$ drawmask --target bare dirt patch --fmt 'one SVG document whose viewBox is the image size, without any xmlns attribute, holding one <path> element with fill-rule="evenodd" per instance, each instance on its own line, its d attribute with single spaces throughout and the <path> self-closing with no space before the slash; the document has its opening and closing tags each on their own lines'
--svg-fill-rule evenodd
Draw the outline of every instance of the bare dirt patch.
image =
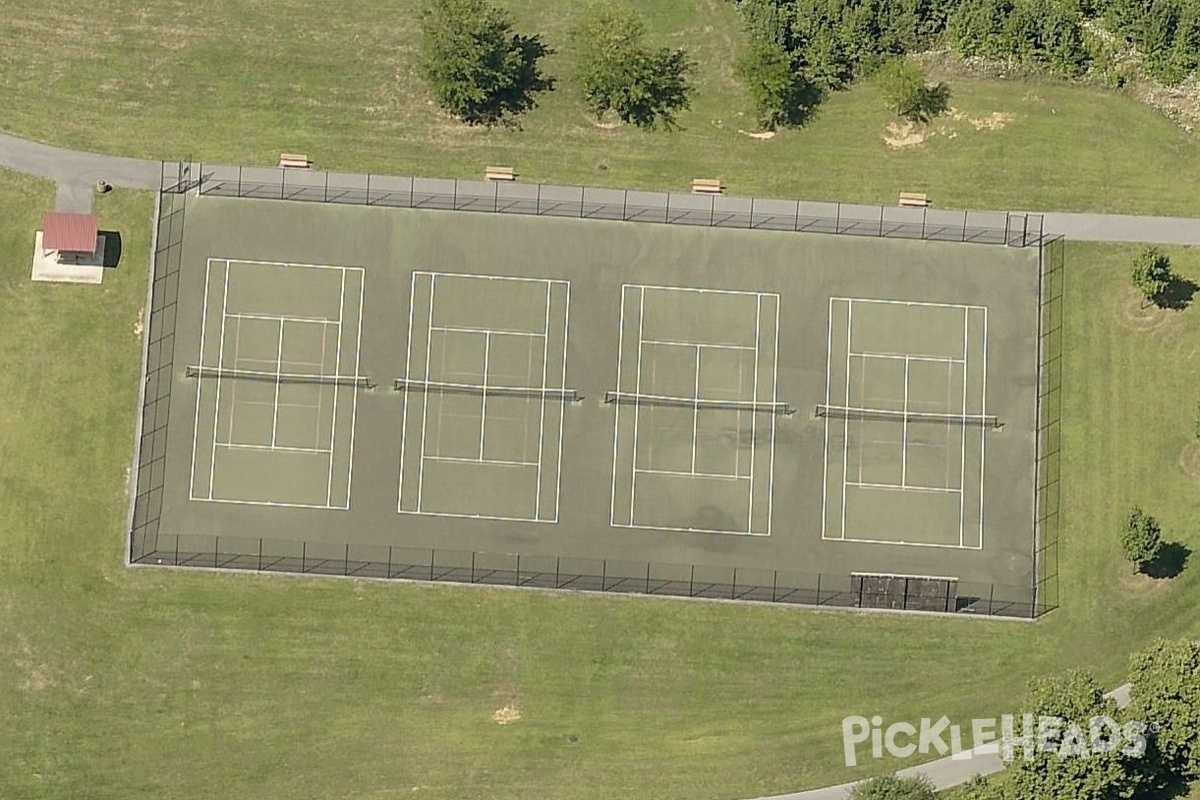
<svg viewBox="0 0 1200 800">
<path fill-rule="evenodd" d="M 929 137 L 934 136 L 936 132 L 928 129 L 920 128 L 913 122 L 906 120 L 890 122 L 887 126 L 884 140 L 891 149 L 905 149 L 917 147 L 923 144 Z"/>
<path fill-rule="evenodd" d="M 757 140 L 768 140 L 773 139 L 776 135 L 776 131 L 755 132 L 751 132 L 739 129 L 738 133 Z"/>
<path fill-rule="evenodd" d="M 510 704 L 500 708 L 493 713 L 492 718 L 495 723 L 499 725 L 506 725 L 514 723 L 521 719 L 521 715 L 519 709 Z"/>
</svg>

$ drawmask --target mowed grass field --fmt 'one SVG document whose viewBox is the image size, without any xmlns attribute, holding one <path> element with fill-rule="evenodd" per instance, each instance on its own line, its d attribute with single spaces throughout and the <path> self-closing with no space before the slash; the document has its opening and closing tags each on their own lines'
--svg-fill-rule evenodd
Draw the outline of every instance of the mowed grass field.
<svg viewBox="0 0 1200 800">
<path fill-rule="evenodd" d="M 322 0 L 214 0 L 202 3 L 154 0 L 133 6 L 123 0 L 8 0 L 0 20 L 0 95 L 6 132 L 82 149 L 170 160 L 188 157 L 215 162 L 275 165 L 280 152 L 307 152 L 320 167 L 477 179 L 488 164 L 513 164 L 523 180 L 654 189 L 685 189 L 693 177 L 721 177 L 735 194 L 894 203 L 898 191 L 927 191 L 937 206 L 1007 209 L 1083 210 L 1200 215 L 1200 152 L 1196 139 L 1133 100 L 1104 91 L 1058 84 L 951 79 L 955 112 L 917 135 L 933 133 L 922 145 L 894 149 L 884 141 L 891 118 L 876 88 L 868 85 L 832 96 L 805 130 L 785 132 L 768 141 L 754 139 L 750 99 L 735 77 L 733 65 L 743 43 L 736 12 L 729 0 L 646 0 L 638 3 L 656 44 L 686 47 L 699 64 L 693 108 L 679 118 L 685 129 L 672 135 L 601 127 L 587 114 L 572 75 L 573 55 L 566 35 L 585 5 L 529 0 L 501 0 L 522 30 L 541 33 L 559 52 L 545 64 L 561 81 L 517 131 L 472 129 L 453 122 L 432 105 L 416 70 L 419 0 L 341 0 L 335 7 Z"/>
<path fill-rule="evenodd" d="M 1037 623 L 827 612 L 713 603 L 129 568 L 121 563 L 141 340 L 135 328 L 144 299 L 151 197 L 119 192 L 98 200 L 101 225 L 125 234 L 125 260 L 100 288 L 35 284 L 26 280 L 33 233 L 52 186 L 0 172 L 0 538 L 0 797 L 27 798 L 430 798 L 692 799 L 750 797 L 862 777 L 895 764 L 843 765 L 840 720 L 851 713 L 909 720 L 947 715 L 956 721 L 1014 711 L 1027 677 L 1076 666 L 1093 669 L 1107 685 L 1121 681 L 1128 653 L 1154 636 L 1200 634 L 1200 564 L 1172 582 L 1134 578 L 1120 560 L 1115 533 L 1126 505 L 1137 500 L 1161 519 L 1167 536 L 1200 550 L 1197 451 L 1192 430 L 1200 333 L 1200 308 L 1146 317 L 1125 283 L 1131 247 L 1068 247 L 1061 609 Z M 1171 250 L 1182 273 L 1200 279 L 1200 252 Z"/>
</svg>

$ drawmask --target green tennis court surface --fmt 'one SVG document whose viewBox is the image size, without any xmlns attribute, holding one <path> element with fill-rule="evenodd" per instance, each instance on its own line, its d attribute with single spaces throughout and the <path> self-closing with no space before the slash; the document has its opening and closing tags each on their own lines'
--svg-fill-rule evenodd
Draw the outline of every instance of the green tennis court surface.
<svg viewBox="0 0 1200 800">
<path fill-rule="evenodd" d="M 712 580 L 733 570 L 757 587 L 841 582 L 861 593 L 897 586 L 951 604 L 971 587 L 998 587 L 1020 596 L 1033 583 L 1039 252 L 1021 248 L 663 225 L 191 196 L 181 219 L 176 303 L 156 309 L 150 368 L 170 363 L 170 414 L 150 474 L 163 485 L 155 538 L 141 550 L 173 563 L 256 565 L 342 563 L 346 573 L 438 579 L 437 562 L 473 576 L 536 563 L 538 575 L 603 574 L 603 583 Z"/>
</svg>

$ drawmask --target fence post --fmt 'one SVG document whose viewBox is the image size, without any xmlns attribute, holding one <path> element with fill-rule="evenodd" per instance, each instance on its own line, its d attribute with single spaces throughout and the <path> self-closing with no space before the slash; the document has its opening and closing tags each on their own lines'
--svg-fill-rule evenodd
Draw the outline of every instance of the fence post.
<svg viewBox="0 0 1200 800">
<path fill-rule="evenodd" d="M 751 197 L 751 202 L 749 220 L 749 229 L 754 230 L 754 222 L 755 198 Z"/>
<path fill-rule="evenodd" d="M 669 224 L 672 222 L 670 212 L 671 193 L 669 190 L 666 194 L 665 223 Z"/>
<path fill-rule="evenodd" d="M 778 570 L 773 570 L 772 598 L 772 602 L 777 602 L 777 590 Z"/>
<path fill-rule="evenodd" d="M 818 572 L 817 577 L 817 587 L 816 591 L 817 601 L 816 605 L 821 606 L 821 582 L 822 574 Z"/>
<path fill-rule="evenodd" d="M 928 207 L 922 208 L 922 216 L 921 237 L 922 241 L 927 239 L 927 229 Z"/>
<path fill-rule="evenodd" d="M 458 179 L 453 179 L 452 200 L 452 206 L 453 210 L 458 210 L 457 201 L 457 197 Z"/>
<path fill-rule="evenodd" d="M 238 170 L 237 197 L 242 197 L 242 179 L 243 167 L 239 165 Z"/>
<path fill-rule="evenodd" d="M 841 203 L 837 202 L 835 209 L 835 233 L 840 233 L 840 209 Z"/>
<path fill-rule="evenodd" d="M 731 590 L 731 600 L 737 599 L 736 593 L 737 589 L 737 567 L 733 568 L 733 572 Z"/>
<path fill-rule="evenodd" d="M 392 553 L 393 547 L 388 545 L 388 547 L 387 577 L 390 579 L 392 576 Z"/>
<path fill-rule="evenodd" d="M 434 579 L 434 566 L 436 559 L 436 549 L 431 547 L 430 551 L 429 580 L 432 582 Z"/>
<path fill-rule="evenodd" d="M 994 607 L 994 593 L 995 583 L 990 584 L 989 597 L 988 612 L 988 616 L 992 616 Z"/>
<path fill-rule="evenodd" d="M 307 573 L 306 562 L 306 549 L 307 541 L 302 542 L 302 573 Z"/>
<path fill-rule="evenodd" d="M 581 186 L 579 189 L 580 193 L 579 210 L 579 218 L 585 218 L 585 196 L 586 188 Z"/>
<path fill-rule="evenodd" d="M 520 555 L 519 552 L 516 556 L 516 572 L 515 581 L 514 585 L 520 586 Z"/>
<path fill-rule="evenodd" d="M 258 550 L 258 571 L 262 571 L 262 558 L 263 544 L 263 540 L 260 536 Z"/>
<path fill-rule="evenodd" d="M 884 235 L 884 218 L 885 208 L 882 204 L 879 207 L 879 222 L 878 235 L 883 238 Z"/>
<path fill-rule="evenodd" d="M 213 564 L 215 568 L 219 566 L 218 560 L 219 558 L 219 536 L 216 536 L 214 542 L 214 560 Z"/>
<path fill-rule="evenodd" d="M 694 564 L 690 567 L 689 590 L 689 597 L 694 597 L 694 576 L 695 566 Z"/>
<path fill-rule="evenodd" d="M 607 559 L 602 559 L 602 586 L 601 584 L 602 591 L 607 591 L 606 579 L 606 575 Z"/>
<path fill-rule="evenodd" d="M 324 187 L 323 202 L 327 203 L 328 201 L 329 172 L 326 170 L 324 173 Z"/>
<path fill-rule="evenodd" d="M 371 200 L 371 173 L 367 173 L 366 180 L 366 205 L 368 206 L 372 205 Z"/>
<path fill-rule="evenodd" d="M 622 213 L 622 221 L 627 221 L 628 219 L 627 209 L 628 199 L 628 189 L 623 190 Z"/>
<path fill-rule="evenodd" d="M 650 562 L 647 562 L 646 569 L 646 576 L 645 593 L 650 595 L 650 582 L 651 566 Z"/>
<path fill-rule="evenodd" d="M 542 184 L 538 182 L 537 186 L 536 205 L 536 215 L 541 215 L 541 194 Z"/>
<path fill-rule="evenodd" d="M 476 551 L 471 551 L 471 576 L 470 581 L 473 585 L 475 583 L 476 565 Z"/>
<path fill-rule="evenodd" d="M 560 575 L 561 557 L 556 557 L 555 582 L 555 588 L 561 588 Z"/>
<path fill-rule="evenodd" d="M 343 575 L 349 575 L 348 569 L 349 551 L 349 543 L 346 543 L 345 548 L 344 562 L 344 566 Z"/>
<path fill-rule="evenodd" d="M 710 219 L 709 226 L 710 228 L 715 226 L 715 196 L 710 197 Z"/>
<path fill-rule="evenodd" d="M 798 232 L 800 228 L 801 202 L 800 200 L 796 200 L 796 210 L 794 216 L 794 232 Z"/>
<path fill-rule="evenodd" d="M 280 168 L 280 198 L 281 200 L 285 199 L 286 189 L 286 177 L 287 173 L 286 169 Z"/>
</svg>

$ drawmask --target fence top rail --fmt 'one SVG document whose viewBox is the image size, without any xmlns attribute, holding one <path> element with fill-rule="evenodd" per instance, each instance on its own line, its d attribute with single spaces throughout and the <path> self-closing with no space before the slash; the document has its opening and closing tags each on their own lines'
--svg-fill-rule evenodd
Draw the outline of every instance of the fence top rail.
<svg viewBox="0 0 1200 800">
<path fill-rule="evenodd" d="M 185 162 L 163 163 L 160 192 L 179 193 L 195 190 L 200 194 L 348 204 L 598 218 L 711 227 L 730 227 L 960 242 L 1021 247 L 1040 245 L 1053 238 L 1045 233 L 1043 215 L 1034 213 L 924 208 L 714 194 L 699 196 L 683 188 L 670 192 L 576 186 L 394 176 Z"/>
</svg>

